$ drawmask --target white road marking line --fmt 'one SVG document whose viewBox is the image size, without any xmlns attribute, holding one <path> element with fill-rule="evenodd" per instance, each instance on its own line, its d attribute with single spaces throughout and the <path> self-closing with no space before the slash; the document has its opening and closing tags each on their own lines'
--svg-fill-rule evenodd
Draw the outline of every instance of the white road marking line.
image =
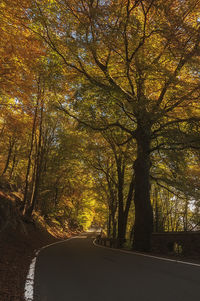
<svg viewBox="0 0 200 301">
<path fill-rule="evenodd" d="M 26 301 L 30 301 L 33 300 L 33 292 L 34 278 L 35 270 L 36 256 L 32 261 L 30 266 L 28 274 L 26 280 L 24 292 L 24 297 Z"/>
<path fill-rule="evenodd" d="M 163 257 L 159 257 L 151 255 L 141 253 L 137 252 L 123 250 L 121 249 L 117 249 L 109 247 L 99 245 L 95 242 L 96 240 L 95 238 L 93 241 L 94 246 L 107 249 L 114 251 L 116 251 L 129 254 L 141 256 L 146 257 L 157 259 L 165 261 L 167 261 L 183 264 L 194 266 L 200 267 L 200 264 L 199 264 L 188 262 L 172 259 L 165 258 Z"/>
<path fill-rule="evenodd" d="M 26 279 L 24 291 L 24 295 L 25 301 L 33 301 L 34 287 L 35 269 L 36 264 L 37 260 L 37 256 L 39 255 L 40 251 L 48 247 L 58 244 L 63 243 L 72 239 L 79 238 L 81 237 L 76 236 L 65 240 L 58 242 L 47 245 L 38 250 L 35 254 L 36 256 L 33 258 L 31 263 L 29 269 Z"/>
<path fill-rule="evenodd" d="M 63 241 L 62 241 L 47 245 L 38 250 L 35 255 L 36 255 L 33 259 L 30 265 L 25 284 L 24 295 L 25 301 L 33 301 L 34 286 L 35 268 L 37 260 L 37 256 L 39 255 L 40 251 L 44 249 L 54 245 L 63 243 L 72 239 L 79 238 L 86 238 L 87 236 L 77 236 L 69 238 Z M 114 251 L 119 252 L 135 255 L 152 258 L 167 261 L 183 264 L 200 267 L 200 264 L 196 264 L 194 263 L 176 260 L 160 257 L 135 252 L 118 249 L 105 247 L 105 246 L 98 245 L 95 241 L 97 240 L 95 238 L 93 241 L 94 246 L 105 249 Z"/>
</svg>

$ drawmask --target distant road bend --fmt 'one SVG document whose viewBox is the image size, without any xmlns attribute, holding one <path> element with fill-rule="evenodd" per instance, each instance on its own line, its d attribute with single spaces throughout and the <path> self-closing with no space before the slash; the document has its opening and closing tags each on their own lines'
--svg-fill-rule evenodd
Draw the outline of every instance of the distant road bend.
<svg viewBox="0 0 200 301">
<path fill-rule="evenodd" d="M 36 263 L 34 293 L 34 301 L 200 301 L 200 267 L 183 264 L 130 254 L 125 253 L 109 249 L 97 247 L 93 245 L 93 241 L 92 234 L 88 234 L 48 247 L 40 252 Z"/>
</svg>

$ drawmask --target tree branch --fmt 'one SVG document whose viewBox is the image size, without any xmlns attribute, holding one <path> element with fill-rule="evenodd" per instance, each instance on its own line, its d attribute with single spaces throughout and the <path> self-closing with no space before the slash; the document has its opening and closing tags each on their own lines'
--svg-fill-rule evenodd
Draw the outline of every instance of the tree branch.
<svg viewBox="0 0 200 301">
<path fill-rule="evenodd" d="M 106 124 L 106 125 L 102 127 L 94 126 L 90 123 L 84 121 L 79 118 L 75 115 L 71 113 L 66 109 L 63 106 L 59 101 L 59 105 L 57 108 L 65 113 L 69 116 L 73 118 L 81 124 L 82 124 L 87 127 L 91 128 L 92 130 L 99 131 L 105 131 L 112 127 L 118 127 L 124 131 L 128 133 L 133 137 L 131 138 L 136 138 L 136 130 L 134 131 L 132 131 L 127 128 L 119 123 L 119 121 L 113 122 L 115 123 Z"/>
</svg>

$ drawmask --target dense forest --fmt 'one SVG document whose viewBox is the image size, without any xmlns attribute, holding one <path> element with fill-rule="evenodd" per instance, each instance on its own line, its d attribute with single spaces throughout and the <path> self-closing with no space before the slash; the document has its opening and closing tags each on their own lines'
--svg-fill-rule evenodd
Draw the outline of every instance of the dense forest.
<svg viewBox="0 0 200 301">
<path fill-rule="evenodd" d="M 52 220 L 66 229 L 70 228 L 86 230 L 92 225 L 103 228 L 108 237 L 118 238 L 122 245 L 125 241 L 136 250 L 149 251 L 152 232 L 177 231 L 193 231 L 199 229 L 200 221 L 200 37 L 200 2 L 196 0 L 107 0 L 87 0 L 83 1 L 71 0 L 2 0 L 0 4 L 0 153 L 0 183 L 1 193 L 11 191 L 19 200 L 18 205 L 21 216 L 30 220 L 39 216 L 47 221 Z"/>
</svg>

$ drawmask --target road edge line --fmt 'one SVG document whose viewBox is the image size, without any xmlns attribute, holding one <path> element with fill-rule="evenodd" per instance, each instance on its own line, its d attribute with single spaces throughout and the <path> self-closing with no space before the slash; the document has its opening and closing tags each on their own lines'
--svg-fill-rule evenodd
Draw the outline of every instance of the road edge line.
<svg viewBox="0 0 200 301">
<path fill-rule="evenodd" d="M 141 256 L 146 257 L 157 259 L 165 261 L 167 261 L 183 264 L 199 267 L 200 267 L 200 264 L 193 263 L 184 261 L 177 260 L 168 258 L 155 256 L 141 253 L 137 252 L 130 251 L 126 250 L 113 248 L 99 245 L 96 243 L 96 239 L 93 240 L 93 245 L 100 248 L 104 248 L 109 250 L 116 251 L 129 254 Z"/>
<path fill-rule="evenodd" d="M 24 289 L 24 297 L 25 301 L 33 301 L 34 285 L 35 272 L 35 268 L 37 260 L 37 258 L 39 254 L 42 250 L 54 245 L 58 244 L 63 243 L 72 239 L 78 238 L 80 236 L 73 236 L 75 237 L 71 237 L 62 241 L 56 242 L 42 247 L 35 252 L 35 256 L 33 258 L 29 267 L 29 269 L 26 278 Z"/>
</svg>

